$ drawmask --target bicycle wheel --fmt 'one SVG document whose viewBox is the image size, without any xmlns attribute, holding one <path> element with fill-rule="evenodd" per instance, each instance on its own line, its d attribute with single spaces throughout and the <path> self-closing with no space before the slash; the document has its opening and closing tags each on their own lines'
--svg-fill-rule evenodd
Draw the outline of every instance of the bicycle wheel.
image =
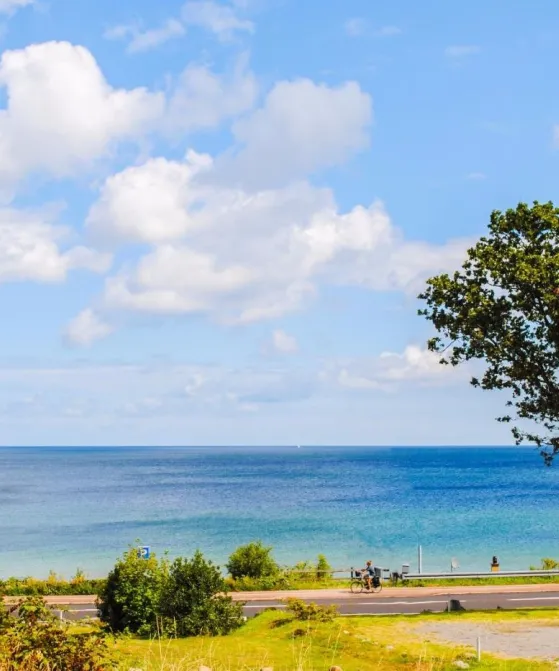
<svg viewBox="0 0 559 671">
<path fill-rule="evenodd" d="M 350 589 L 352 594 L 358 594 L 363 592 L 364 586 L 363 581 L 359 580 L 353 580 L 350 585 Z"/>
<path fill-rule="evenodd" d="M 380 593 L 382 590 L 382 584 L 379 583 L 378 585 L 373 585 L 372 588 L 372 592 L 375 593 Z"/>
</svg>

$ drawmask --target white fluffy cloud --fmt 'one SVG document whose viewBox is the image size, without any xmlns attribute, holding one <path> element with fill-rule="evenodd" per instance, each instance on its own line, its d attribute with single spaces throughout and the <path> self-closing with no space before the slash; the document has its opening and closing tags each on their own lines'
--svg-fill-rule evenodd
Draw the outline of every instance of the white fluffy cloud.
<svg viewBox="0 0 559 671">
<path fill-rule="evenodd" d="M 79 345 L 86 346 L 90 345 L 97 340 L 102 339 L 109 335 L 112 331 L 112 327 L 99 318 L 99 316 L 91 309 L 84 309 L 76 318 L 71 321 L 66 330 L 66 337 L 72 343 Z"/>
<path fill-rule="evenodd" d="M 369 128 L 372 122 L 372 101 L 369 95 L 363 92 L 357 82 L 349 82 L 334 88 L 315 83 L 306 78 L 294 81 L 283 81 L 276 84 L 267 96 L 262 108 L 236 122 L 233 127 L 234 136 L 240 148 L 234 158 L 227 160 L 222 168 L 229 180 L 240 180 L 243 184 L 258 188 L 276 186 L 344 162 L 356 152 L 367 147 L 369 140 Z"/>
<path fill-rule="evenodd" d="M 395 390 L 403 384 L 417 384 L 421 386 L 428 386 L 440 384 L 446 384 L 460 380 L 469 372 L 465 369 L 458 369 L 440 364 L 440 356 L 416 345 L 408 345 L 402 353 L 384 352 L 378 357 L 365 360 L 357 360 L 333 366 L 330 371 L 341 387 L 357 390 L 381 390 L 388 391 Z"/>
<path fill-rule="evenodd" d="M 348 212 L 340 212 L 330 191 L 299 183 L 280 189 L 251 192 L 217 186 L 208 177 L 213 169 L 211 158 L 191 153 L 185 162 L 175 162 L 159 159 L 127 170 L 109 179 L 102 189 L 100 201 L 93 206 L 88 218 L 89 228 L 106 236 L 151 244 L 155 247 L 140 259 L 136 267 L 127 266 L 107 280 L 103 300 L 107 309 L 120 309 L 158 314 L 205 313 L 217 321 L 228 323 L 245 323 L 272 318 L 303 308 L 323 284 L 366 286 L 374 290 L 415 293 L 427 275 L 455 267 L 464 254 L 465 241 L 453 241 L 439 246 L 407 240 L 393 225 L 382 204 L 376 201 L 369 207 L 356 206 Z"/>
<path fill-rule="evenodd" d="M 191 65 L 172 83 L 167 96 L 141 88 L 128 90 L 114 88 L 108 83 L 91 53 L 83 47 L 64 42 L 50 42 L 31 45 L 23 49 L 4 51 L 0 61 L 0 85 L 6 89 L 7 103 L 5 109 L 0 110 L 0 193 L 5 201 L 11 200 L 19 181 L 31 173 L 40 172 L 55 178 L 73 176 L 78 169 L 88 167 L 98 159 L 109 156 L 120 143 L 140 141 L 147 133 L 159 132 L 175 137 L 216 126 L 225 119 L 237 116 L 253 106 L 257 93 L 257 86 L 254 76 L 249 70 L 246 56 L 239 57 L 231 72 L 219 76 L 204 67 Z"/>
<path fill-rule="evenodd" d="M 207 159 L 190 151 L 184 163 L 172 162 L 161 158 L 150 160 L 142 166 L 132 167 L 107 179 L 102 188 L 99 200 L 91 209 L 85 224 L 96 237 L 119 239 L 126 241 L 157 243 L 180 239 L 190 228 L 195 226 L 195 218 L 190 211 L 198 196 L 198 191 L 191 187 L 192 178 L 199 171 L 204 169 Z"/>
<path fill-rule="evenodd" d="M 239 265 L 220 266 L 214 257 L 191 250 L 187 247 L 164 245 L 142 258 L 132 273 L 119 275 L 109 279 L 106 286 L 105 301 L 109 307 L 152 313 L 173 314 L 196 312 L 206 312 L 219 306 L 224 310 L 228 309 L 226 303 L 253 280 L 251 270 Z"/>
<path fill-rule="evenodd" d="M 62 282 L 71 269 L 83 268 L 96 272 L 107 272 L 111 262 L 110 256 L 98 253 L 91 249 L 80 246 L 67 246 L 66 242 L 71 239 L 70 232 L 66 229 L 51 223 L 52 214 L 45 212 L 21 211 L 5 208 L 0 210 L 0 282 L 28 280 L 42 282 Z"/>
<path fill-rule="evenodd" d="M 133 139 L 150 127 L 163 112 L 164 100 L 162 95 L 150 93 L 142 88 L 132 90 L 114 89 L 106 81 L 93 56 L 87 49 L 64 42 L 49 42 L 3 53 L 0 63 L 0 84 L 6 88 L 8 106 L 0 115 L 0 182 L 10 182 L 23 176 L 27 171 L 44 170 L 59 176 L 70 175 L 75 169 L 106 154 L 116 141 Z"/>
<path fill-rule="evenodd" d="M 465 245 L 460 240 L 437 246 L 407 240 L 392 224 L 381 202 L 340 211 L 330 190 L 313 187 L 298 178 L 342 162 L 367 145 L 372 115 L 372 99 L 353 81 L 334 88 L 301 80 L 276 83 L 260 109 L 234 124 L 235 150 L 216 159 L 190 151 L 184 161 L 155 158 L 112 175 L 104 182 L 85 222 L 89 235 L 115 245 L 142 243 L 149 246 L 141 257 L 125 254 L 129 261 L 108 278 L 96 313 L 86 308 L 69 327 L 72 340 L 85 343 L 108 334 L 112 327 L 105 319 L 111 310 L 163 314 L 203 313 L 222 323 L 244 323 L 273 318 L 304 307 L 316 294 L 321 284 L 358 285 L 377 290 L 415 292 L 425 275 L 456 266 Z M 5 52 L 0 62 L 0 81 L 8 91 L 7 109 L 0 116 L 0 185 L 38 168 L 61 177 L 107 153 L 117 141 L 135 138 L 152 128 L 155 121 L 184 132 L 214 125 L 253 106 L 257 87 L 244 59 L 239 60 L 231 78 L 219 78 L 200 67 L 189 67 L 172 89 L 168 100 L 145 89 L 117 90 L 108 84 L 89 50 L 63 42 L 53 42 Z M 59 281 L 75 266 L 103 272 L 110 261 L 86 246 L 69 248 L 58 242 L 62 228 L 31 220 L 26 214 L 25 225 L 3 227 L 6 252 L 0 259 L 0 277 Z"/>
<path fill-rule="evenodd" d="M 272 347 L 278 352 L 288 354 L 298 352 L 298 346 L 296 338 L 281 330 L 275 330 L 272 335 Z"/>
</svg>

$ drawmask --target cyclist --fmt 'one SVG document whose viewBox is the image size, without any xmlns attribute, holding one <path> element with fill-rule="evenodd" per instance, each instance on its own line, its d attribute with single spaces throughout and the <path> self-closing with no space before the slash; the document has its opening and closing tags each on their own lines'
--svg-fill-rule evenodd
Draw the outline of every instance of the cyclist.
<svg viewBox="0 0 559 671">
<path fill-rule="evenodd" d="M 372 563 L 373 562 L 369 560 L 366 564 L 366 568 L 363 571 L 365 575 L 366 580 L 368 589 L 372 589 L 372 583 L 374 575 L 374 567 Z"/>
</svg>

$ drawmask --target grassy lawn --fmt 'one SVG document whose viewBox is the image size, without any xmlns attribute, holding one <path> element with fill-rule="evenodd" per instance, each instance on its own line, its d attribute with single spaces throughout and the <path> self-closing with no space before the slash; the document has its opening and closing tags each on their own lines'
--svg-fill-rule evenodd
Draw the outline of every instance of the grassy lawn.
<svg viewBox="0 0 559 671">
<path fill-rule="evenodd" d="M 501 585 L 550 584 L 559 584 L 559 576 L 535 576 L 533 577 L 508 577 L 498 578 L 494 577 L 480 578 L 447 579 L 431 580 L 419 580 L 399 581 L 396 586 L 387 581 L 383 583 L 385 587 L 407 588 L 412 587 L 439 587 Z M 306 580 L 291 581 L 283 586 L 279 585 L 273 589 L 305 590 L 320 589 L 349 589 L 351 580 L 347 578 L 334 578 L 320 581 Z M 255 586 L 252 590 L 245 584 L 242 591 L 263 591 L 260 586 Z"/>
<path fill-rule="evenodd" d="M 410 616 L 338 618 L 335 622 L 326 624 L 292 621 L 286 613 L 278 611 L 268 611 L 248 622 L 246 626 L 231 636 L 211 639 L 201 638 L 172 641 L 144 641 L 124 638 L 117 644 L 125 659 L 124 668 L 134 667 L 146 671 L 197 671 L 202 664 L 215 671 L 258 670 L 264 667 L 273 667 L 275 671 L 327 671 L 331 665 L 338 665 L 345 671 L 387 671 L 393 669 L 407 669 L 417 671 L 449 671 L 457 668 L 453 663 L 460 659 L 467 661 L 471 669 L 503 671 L 540 671 L 558 668 L 555 664 L 521 660 L 499 659 L 484 654 L 481 664 L 470 657 L 473 649 L 461 647 L 455 648 L 424 640 L 414 630 L 417 625 L 424 622 L 450 621 L 454 619 L 491 622 L 559 624 L 559 611 L 528 611 Z"/>
</svg>

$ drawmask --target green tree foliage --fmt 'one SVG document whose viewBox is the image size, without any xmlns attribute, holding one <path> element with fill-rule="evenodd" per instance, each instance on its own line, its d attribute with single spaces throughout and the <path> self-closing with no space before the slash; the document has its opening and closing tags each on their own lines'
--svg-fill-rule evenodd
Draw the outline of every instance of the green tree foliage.
<svg viewBox="0 0 559 671">
<path fill-rule="evenodd" d="M 116 563 L 98 595 L 98 606 L 101 620 L 114 632 L 127 632 L 147 635 L 157 632 L 157 617 L 162 587 L 168 572 L 168 561 L 160 560 L 153 554 L 147 560 L 138 556 L 137 549 L 132 546 Z"/>
<path fill-rule="evenodd" d="M 67 624 L 61 621 L 55 616 L 41 597 L 29 597 L 18 605 L 19 616 L 3 617 L 0 621 L 0 668 L 8 670 L 29 671 L 49 670 L 72 671 L 107 671 L 118 668 L 114 655 L 104 635 L 100 632 L 92 632 L 72 633 Z"/>
<path fill-rule="evenodd" d="M 129 632 L 143 636 L 169 634 L 174 636 L 217 635 L 226 634 L 243 624 L 242 604 L 235 603 L 225 595 L 226 585 L 218 567 L 205 560 L 201 552 L 196 552 L 192 559 L 178 558 L 171 564 L 165 559 L 159 561 L 154 554 L 148 560 L 138 557 L 136 548 L 131 547 L 118 561 L 108 577 L 105 585 L 98 598 L 98 605 L 101 619 L 113 632 Z"/>
<path fill-rule="evenodd" d="M 516 209 L 492 213 L 488 232 L 468 253 L 462 268 L 452 275 L 442 274 L 428 280 L 426 290 L 419 296 L 427 305 L 418 312 L 434 325 L 439 334 L 428 342 L 428 349 L 442 355 L 441 363 L 455 366 L 471 360 L 482 360 L 486 366 L 482 376 L 471 380 L 472 384 L 485 390 L 504 390 L 509 396 L 507 404 L 514 416 L 505 413 L 498 421 L 515 423 L 512 430 L 517 445 L 525 441 L 536 444 L 548 465 L 559 451 L 559 381 L 557 374 L 559 363 L 559 211 L 551 202 L 544 204 L 534 203 L 533 207 L 520 203 Z"/>
<path fill-rule="evenodd" d="M 277 575 L 279 567 L 271 555 L 272 548 L 263 546 L 262 541 L 256 541 L 240 547 L 235 550 L 230 556 L 226 567 L 233 579 L 237 579 L 246 577 L 257 579 Z"/>
<path fill-rule="evenodd" d="M 242 604 L 233 602 L 231 598 L 225 595 L 226 585 L 218 567 L 205 559 L 198 550 L 191 559 L 177 558 L 171 565 L 161 593 L 159 610 L 167 631 L 181 637 L 204 635 L 226 635 L 243 624 Z"/>
<path fill-rule="evenodd" d="M 319 554 L 317 559 L 316 570 L 316 578 L 319 580 L 324 580 L 332 577 L 332 568 L 324 554 Z"/>
</svg>

